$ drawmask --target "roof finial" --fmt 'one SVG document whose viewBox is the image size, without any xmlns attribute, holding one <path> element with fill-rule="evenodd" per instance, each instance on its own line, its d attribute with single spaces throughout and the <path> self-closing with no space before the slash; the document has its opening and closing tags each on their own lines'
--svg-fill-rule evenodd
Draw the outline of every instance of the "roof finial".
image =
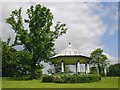
<svg viewBox="0 0 120 90">
<path fill-rule="evenodd" d="M 70 42 L 69 45 L 71 44 Z"/>
</svg>

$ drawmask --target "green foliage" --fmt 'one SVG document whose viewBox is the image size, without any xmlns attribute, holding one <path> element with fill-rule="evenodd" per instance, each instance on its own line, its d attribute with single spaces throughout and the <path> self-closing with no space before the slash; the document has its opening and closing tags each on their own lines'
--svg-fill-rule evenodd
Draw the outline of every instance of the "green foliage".
<svg viewBox="0 0 120 90">
<path fill-rule="evenodd" d="M 42 69 L 37 69 L 35 73 L 35 77 L 37 78 L 41 78 L 42 76 Z"/>
<path fill-rule="evenodd" d="M 61 72 L 61 65 L 59 64 L 54 64 L 55 69 L 55 73 L 57 73 Z"/>
<path fill-rule="evenodd" d="M 93 74 L 97 74 L 97 68 L 95 67 L 91 67 L 90 69 L 90 73 Z"/>
<path fill-rule="evenodd" d="M 16 70 L 17 68 L 15 76 L 18 77 L 22 77 L 24 75 L 29 75 L 30 73 L 30 62 L 32 61 L 32 57 L 30 53 L 29 52 L 25 50 L 20 50 L 22 51 L 17 51 L 15 55 L 16 58 L 14 58 L 18 61 L 17 62 Z"/>
<path fill-rule="evenodd" d="M 30 78 L 32 79 L 35 78 L 36 64 L 42 60 L 48 60 L 50 56 L 52 56 L 54 52 L 54 44 L 56 39 L 63 34 L 66 33 L 67 28 L 65 27 L 66 25 L 59 22 L 55 25 L 53 30 L 51 30 L 51 26 L 53 25 L 52 19 L 53 21 L 53 16 L 49 9 L 39 4 L 35 6 L 31 6 L 28 10 L 27 8 L 27 12 L 28 18 L 26 19 L 22 18 L 22 10 L 21 8 L 17 10 L 12 11 L 12 12 L 9 18 L 6 19 L 6 22 L 11 25 L 13 30 L 15 31 L 16 35 L 15 40 L 13 45 L 23 45 L 25 50 L 29 52 L 30 53 L 32 57 L 31 66 L 31 74 Z M 25 28 L 24 26 L 25 22 L 28 26 L 28 28 Z"/>
<path fill-rule="evenodd" d="M 59 76 L 54 76 L 53 78 L 53 82 L 58 83 L 64 83 L 64 79 Z"/>
<path fill-rule="evenodd" d="M 16 70 L 16 74 L 15 72 L 14 77 L 20 77 L 27 76 L 28 77 L 30 73 L 29 74 L 30 70 L 30 66 L 26 65 L 18 64 L 17 62 Z"/>
<path fill-rule="evenodd" d="M 10 44 L 2 41 L 1 40 L 2 48 L 2 76 L 14 76 L 16 70 L 16 66 L 17 60 L 16 62 L 15 56 L 16 50 L 7 44 Z"/>
<path fill-rule="evenodd" d="M 25 50 L 20 50 L 22 51 L 18 51 L 16 52 L 16 56 L 17 64 L 18 64 L 16 68 L 17 70 L 16 76 L 18 77 L 22 77 L 24 75 L 28 75 L 29 77 L 31 67 L 30 66 L 32 60 L 32 56 L 29 52 Z"/>
<path fill-rule="evenodd" d="M 22 51 L 17 51 L 16 54 L 16 58 L 19 63 L 20 64 L 25 65 L 29 65 L 29 67 L 31 63 L 30 63 L 32 60 L 32 55 L 30 54 L 31 53 L 25 50 L 20 50 Z"/>
<path fill-rule="evenodd" d="M 0 37 L 0 76 L 2 76 L 2 41 Z"/>
<path fill-rule="evenodd" d="M 1 48 L 2 52 L 2 65 L 3 63 L 2 68 L 2 76 L 5 77 L 23 77 L 25 75 L 29 75 L 30 73 L 30 63 L 32 59 L 32 58 L 31 54 L 27 51 L 26 50 L 18 51 L 17 51 L 9 45 L 10 39 L 9 37 L 7 42 L 0 41 L 2 45 L 2 50 Z"/>
<path fill-rule="evenodd" d="M 119 64 L 110 65 L 108 73 L 108 76 L 120 76 L 120 64 L 118 63 Z"/>
<path fill-rule="evenodd" d="M 101 76 L 97 74 L 91 74 L 87 75 L 52 75 L 48 76 L 50 75 L 45 75 L 43 78 L 43 82 L 49 82 L 62 83 L 83 83 L 96 82 L 101 80 Z"/>
<path fill-rule="evenodd" d="M 50 75 L 45 75 L 41 78 L 43 78 L 43 82 L 53 82 L 54 77 Z"/>
<path fill-rule="evenodd" d="M 9 42 L 5 43 L 7 42 L 2 42 L 2 65 L 3 63 L 2 68 L 2 72 L 3 70 L 2 75 L 4 76 L 15 77 L 13 76 L 18 77 L 22 77 L 22 76 L 27 74 L 27 71 L 30 71 L 30 67 L 28 63 L 30 59 L 28 53 L 25 51 L 17 51 L 13 48 L 11 47 L 13 46 L 8 45 L 10 41 Z M 26 60 L 28 62 L 23 62 Z M 9 38 L 8 40 L 10 40 Z"/>
<path fill-rule="evenodd" d="M 100 48 L 97 49 L 93 51 L 92 50 L 90 57 L 92 58 L 91 65 L 92 63 L 95 67 L 97 65 L 99 73 L 99 74 L 103 75 L 104 73 L 104 68 L 109 64 L 107 60 L 107 57 L 104 53 L 103 55 L 103 50 Z"/>
</svg>

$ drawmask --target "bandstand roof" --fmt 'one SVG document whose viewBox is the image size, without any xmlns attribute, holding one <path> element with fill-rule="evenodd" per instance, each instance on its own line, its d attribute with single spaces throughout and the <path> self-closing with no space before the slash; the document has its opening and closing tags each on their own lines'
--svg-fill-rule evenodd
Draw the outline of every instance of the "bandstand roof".
<svg viewBox="0 0 120 90">
<path fill-rule="evenodd" d="M 71 44 L 70 42 L 68 46 L 68 47 L 59 53 L 52 57 L 55 58 L 53 57 L 64 56 L 76 56 L 80 55 L 78 51 L 78 50 L 75 49 Z"/>
<path fill-rule="evenodd" d="M 68 46 L 68 47 L 62 51 L 51 58 L 51 61 L 55 63 L 60 63 L 62 59 L 66 64 L 75 64 L 75 61 L 76 63 L 79 59 L 80 63 L 86 63 L 90 61 L 92 59 L 89 57 L 84 56 L 78 53 L 80 52 L 74 48 L 71 44 L 70 42 Z"/>
</svg>

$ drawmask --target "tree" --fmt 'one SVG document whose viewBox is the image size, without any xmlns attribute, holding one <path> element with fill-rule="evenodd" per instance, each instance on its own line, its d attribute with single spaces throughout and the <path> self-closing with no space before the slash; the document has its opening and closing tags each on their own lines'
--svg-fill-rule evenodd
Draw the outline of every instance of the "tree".
<svg viewBox="0 0 120 90">
<path fill-rule="evenodd" d="M 103 55 L 103 50 L 100 48 L 95 49 L 97 50 L 92 51 L 90 56 L 92 59 L 91 64 L 94 64 L 94 66 L 97 65 L 98 69 L 98 73 L 100 74 L 104 74 L 104 70 L 105 68 L 108 64 L 107 59 L 107 57 L 104 53 Z"/>
<path fill-rule="evenodd" d="M 108 76 L 120 76 L 120 63 L 115 64 L 109 66 Z"/>
<path fill-rule="evenodd" d="M 1 48 L 0 50 L 2 50 L 2 74 L 3 78 L 4 76 L 9 77 L 22 77 L 24 75 L 29 74 L 26 72 L 30 72 L 30 66 L 31 58 L 31 54 L 28 52 L 24 50 L 20 51 L 18 51 L 15 49 L 10 45 L 9 46 L 10 40 L 10 38 L 8 38 L 7 42 L 3 42 L 1 39 L 0 43 L 2 44 L 2 49 Z"/>
<path fill-rule="evenodd" d="M 15 40 L 13 45 L 23 45 L 25 50 L 29 52 L 32 56 L 32 60 L 30 64 L 31 68 L 31 72 L 30 79 L 34 79 L 35 78 L 36 64 L 42 60 L 48 60 L 51 55 L 52 57 L 52 55 L 54 51 L 54 44 L 56 39 L 63 34 L 67 32 L 66 31 L 67 29 L 65 24 L 62 24 L 59 22 L 55 25 L 53 31 L 52 28 L 51 28 L 53 25 L 52 19 L 53 21 L 53 16 L 49 9 L 39 4 L 35 6 L 31 6 L 28 10 L 27 8 L 27 12 L 28 18 L 23 20 L 21 12 L 22 9 L 20 8 L 19 10 L 15 10 L 11 13 L 10 17 L 6 19 L 6 22 L 11 25 L 13 30 L 15 31 L 16 35 Z M 24 27 L 25 22 L 28 26 L 28 28 Z"/>
<path fill-rule="evenodd" d="M 16 50 L 10 46 L 9 47 L 9 43 L 10 39 L 9 38 L 7 42 L 5 42 L 1 41 L 2 47 L 2 76 L 12 76 L 10 77 L 14 76 L 16 69 L 15 71 L 16 66 L 16 62 L 15 57 Z"/>
</svg>

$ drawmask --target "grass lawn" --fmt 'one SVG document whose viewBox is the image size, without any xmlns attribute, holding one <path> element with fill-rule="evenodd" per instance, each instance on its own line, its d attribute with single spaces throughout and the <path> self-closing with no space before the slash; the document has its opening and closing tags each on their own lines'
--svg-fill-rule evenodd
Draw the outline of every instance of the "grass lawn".
<svg viewBox="0 0 120 90">
<path fill-rule="evenodd" d="M 59 83 L 43 83 L 39 81 L 41 80 L 17 80 L 17 81 L 13 79 L 7 78 L 2 78 L 2 88 L 118 88 L 118 77 L 113 78 L 115 77 L 113 77 L 109 78 L 111 77 L 107 77 L 105 78 L 101 78 L 103 79 L 99 82 L 87 83 L 71 84 Z"/>
</svg>

